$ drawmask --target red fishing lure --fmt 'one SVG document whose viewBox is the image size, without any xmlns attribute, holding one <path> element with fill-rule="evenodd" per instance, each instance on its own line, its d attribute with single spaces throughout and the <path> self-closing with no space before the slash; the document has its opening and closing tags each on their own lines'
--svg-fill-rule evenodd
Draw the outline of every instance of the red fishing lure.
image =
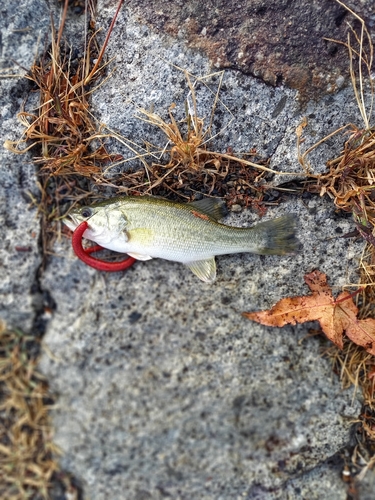
<svg viewBox="0 0 375 500">
<path fill-rule="evenodd" d="M 109 262 L 101 260 L 91 256 L 90 254 L 104 249 L 99 245 L 95 245 L 86 249 L 83 248 L 82 243 L 82 237 L 88 226 L 87 221 L 82 221 L 74 231 L 72 237 L 72 246 L 75 253 L 79 259 L 89 266 L 98 270 L 110 272 L 122 271 L 132 266 L 136 259 L 129 257 L 124 260 L 117 262 Z"/>
</svg>

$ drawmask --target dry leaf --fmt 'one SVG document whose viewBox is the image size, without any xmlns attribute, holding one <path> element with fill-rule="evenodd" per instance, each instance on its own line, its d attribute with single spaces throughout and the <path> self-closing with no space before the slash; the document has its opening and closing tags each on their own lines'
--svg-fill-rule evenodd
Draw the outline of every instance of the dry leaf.
<svg viewBox="0 0 375 500">
<path fill-rule="evenodd" d="M 363 347 L 371 354 L 375 355 L 375 319 L 369 319 L 361 320 L 357 319 L 358 310 L 349 292 L 343 292 L 335 299 L 327 282 L 326 274 L 316 270 L 308 274 L 304 278 L 312 293 L 312 295 L 292 297 L 282 299 L 269 310 L 251 313 L 242 313 L 245 317 L 267 326 L 276 326 L 280 327 L 289 324 L 303 323 L 309 321 L 318 320 L 323 331 L 329 339 L 342 349 L 344 332 L 355 343 Z"/>
</svg>

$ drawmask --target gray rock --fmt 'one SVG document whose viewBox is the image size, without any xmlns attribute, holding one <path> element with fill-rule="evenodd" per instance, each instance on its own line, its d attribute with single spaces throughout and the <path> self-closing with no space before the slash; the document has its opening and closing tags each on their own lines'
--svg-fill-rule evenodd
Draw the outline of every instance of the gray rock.
<svg viewBox="0 0 375 500">
<path fill-rule="evenodd" d="M 39 223 L 36 208 L 30 201 L 39 194 L 36 185 L 35 169 L 30 154 L 18 156 L 2 147 L 4 140 L 18 140 L 24 129 L 15 116 L 20 110 L 29 88 L 27 81 L 19 77 L 0 78 L 1 93 L 0 124 L 1 147 L 0 152 L 0 263 L 1 270 L 0 293 L 0 317 L 10 325 L 29 331 L 34 321 L 35 308 L 39 308 L 42 300 L 37 281 L 37 272 L 41 262 L 41 256 L 38 249 Z M 25 74 L 24 69 L 16 65 L 14 61 L 28 68 L 34 60 L 38 34 L 32 31 L 38 17 L 40 24 L 40 28 L 46 30 L 48 25 L 48 13 L 41 2 L 28 1 L 24 3 L 24 8 L 16 14 L 12 5 L 2 7 L 0 22 L 2 37 L 1 69 L 7 74 Z M 31 14 L 33 8 L 35 13 Z"/>
<path fill-rule="evenodd" d="M 278 206 L 269 207 L 267 219 L 294 211 L 299 216 L 299 236 L 304 248 L 296 256 L 266 257 L 246 254 L 218 257 L 218 279 L 214 285 L 203 284 L 181 264 L 158 260 L 137 263 L 125 273 L 104 274 L 87 267 L 75 257 L 67 239 L 57 242 L 47 266 L 35 279 L 41 258 L 33 232 L 39 230 L 35 211 L 23 197 L 25 190 L 35 191 L 35 177 L 30 157 L 19 157 L 3 150 L 0 183 L 5 201 L 1 225 L 3 269 L 1 318 L 28 331 L 41 311 L 46 295 L 57 305 L 44 336 L 46 351 L 40 364 L 59 400 L 53 414 L 56 442 L 62 449 L 61 465 L 82 480 L 85 499 L 213 499 L 243 498 L 254 499 L 346 499 L 346 486 L 341 479 L 341 451 L 350 444 L 351 421 L 359 414 L 361 403 L 350 391 L 343 391 L 328 359 L 321 355 L 329 344 L 321 335 L 309 336 L 316 323 L 274 330 L 251 322 L 241 316 L 241 312 L 268 308 L 281 297 L 309 293 L 302 277 L 315 268 L 327 273 L 335 291 L 358 278 L 356 271 L 363 243 L 338 237 L 353 229 L 352 219 L 340 218 L 327 198 L 290 196 Z M 144 138 L 162 147 L 166 143 L 162 133 L 133 117 L 138 107 L 151 108 L 166 118 L 169 105 L 176 102 L 181 117 L 188 90 L 184 74 L 169 63 L 203 76 L 215 70 L 201 54 L 188 50 L 183 40 L 157 34 L 124 8 L 111 39 L 107 55 L 116 57 L 116 72 L 92 97 L 96 118 L 140 145 Z M 273 88 L 239 72 L 227 71 L 220 97 L 233 114 L 234 120 L 214 141 L 215 150 L 224 152 L 229 145 L 239 152 L 255 147 L 261 154 L 272 156 L 272 168 L 299 174 L 301 170 L 296 158 L 295 129 L 304 115 L 297 106 L 294 91 L 283 87 Z M 346 90 L 307 106 L 310 120 L 306 135 L 313 142 L 357 115 L 350 90 Z M 18 81 L 3 80 L 3 136 L 17 138 L 22 130 L 13 117 L 26 91 Z M 48 15 L 36 0 L 27 5 L 28 25 L 48 31 Z M 226 223 L 246 227 L 260 219 L 255 213 L 247 210 L 227 215 Z M 339 152 L 337 140 L 315 153 L 314 166 L 320 172 L 328 158 Z M 203 88 L 197 94 L 201 115 L 209 117 L 213 96 Z M 18 55 L 24 65 L 30 65 L 36 36 L 25 45 Z M 232 118 L 221 105 L 213 134 L 218 133 Z M 100 20 L 106 28 L 114 8 L 99 4 Z M 130 158 L 131 152 L 114 141 L 108 146 L 114 151 Z M 31 252 L 16 252 L 12 245 L 30 245 Z M 14 85 L 19 85 L 21 95 L 14 106 Z M 8 50 L 16 42 L 6 37 Z M 286 181 L 286 177 L 278 176 L 274 183 Z M 362 499 L 371 499 L 371 487 Z"/>
</svg>

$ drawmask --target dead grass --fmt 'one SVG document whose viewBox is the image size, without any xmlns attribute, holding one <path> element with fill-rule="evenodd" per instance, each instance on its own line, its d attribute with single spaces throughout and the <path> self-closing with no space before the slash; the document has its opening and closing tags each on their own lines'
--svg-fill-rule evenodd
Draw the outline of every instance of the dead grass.
<svg viewBox="0 0 375 500">
<path fill-rule="evenodd" d="M 106 168 L 101 175 L 95 177 L 97 185 L 108 186 L 120 192 L 139 195 L 150 194 L 165 197 L 179 201 L 190 201 L 201 195 L 219 197 L 225 200 L 228 207 L 235 205 L 251 207 L 262 214 L 266 211 L 267 203 L 263 201 L 264 194 L 269 188 L 266 181 L 272 174 L 287 175 L 291 174 L 275 171 L 269 168 L 269 160 L 260 157 L 255 149 L 244 153 L 235 154 L 229 145 L 225 153 L 217 152 L 211 147 L 218 135 L 222 135 L 234 118 L 230 111 L 219 98 L 224 71 L 198 78 L 177 66 L 176 69 L 183 72 L 187 83 L 188 94 L 184 103 L 184 118 L 180 120 L 175 119 L 175 111 L 180 111 L 175 103 L 171 104 L 168 111 L 169 120 L 165 120 L 156 113 L 140 108 L 136 117 L 162 131 L 167 141 L 162 147 L 148 143 L 142 145 L 133 143 L 117 135 L 116 139 L 130 149 L 135 155 L 131 160 L 139 159 L 143 168 L 127 169 L 122 173 L 111 176 L 111 171 L 119 165 L 130 160 L 121 161 Z M 205 119 L 199 116 L 197 89 L 199 85 L 212 94 L 212 103 L 210 116 Z M 220 131 L 213 133 L 212 127 L 218 104 L 230 118 Z M 212 78 L 217 78 L 216 88 L 212 89 L 209 83 Z M 116 135 L 111 131 L 112 137 Z"/>
<path fill-rule="evenodd" d="M 92 9 L 87 9 L 88 22 L 88 31 L 84 56 L 80 58 L 75 57 L 73 48 L 63 44 L 63 34 L 69 1 L 65 0 L 60 26 L 57 32 L 51 15 L 51 47 L 35 62 L 26 76 L 34 85 L 35 90 L 39 95 L 39 104 L 34 111 L 25 111 L 26 103 L 17 117 L 26 128 L 22 137 L 16 141 L 5 141 L 4 147 L 17 154 L 22 154 L 32 149 L 39 152 L 39 156 L 34 157 L 34 161 L 38 166 L 38 178 L 41 197 L 37 202 L 42 221 L 42 237 L 43 255 L 47 254 L 54 239 L 55 231 L 52 222 L 60 219 L 65 215 L 67 207 L 91 196 L 88 181 L 95 174 L 101 172 L 102 167 L 117 158 L 107 153 L 100 125 L 90 112 L 90 97 L 97 87 L 105 82 L 105 73 L 108 62 L 103 61 L 105 49 L 123 0 L 119 1 L 117 10 L 102 47 L 98 47 L 97 38 L 98 32 L 95 28 Z M 93 6 L 88 2 L 89 7 Z"/>
<path fill-rule="evenodd" d="M 48 498 L 53 476 L 59 469 L 54 457 L 59 451 L 52 441 L 52 431 L 50 418 L 48 413 L 52 405 L 52 401 L 47 382 L 42 375 L 38 373 L 36 366 L 38 360 L 29 355 L 30 347 L 35 341 L 34 337 L 24 335 L 19 331 L 7 329 L 4 324 L 0 322 L 0 480 L 0 497 L 9 500 L 22 500 L 30 498 Z"/>
<path fill-rule="evenodd" d="M 361 29 L 359 35 L 350 24 L 347 42 L 343 43 L 348 50 L 350 75 L 353 89 L 360 113 L 364 123 L 364 127 L 360 128 L 352 124 L 348 124 L 336 130 L 302 153 L 303 131 L 307 123 L 306 119 L 297 129 L 297 140 L 298 158 L 307 177 L 315 181 L 312 189 L 318 192 L 321 196 L 328 195 L 338 209 L 351 213 L 355 223 L 357 236 L 361 237 L 368 243 L 360 259 L 360 266 L 361 278 L 360 283 L 347 285 L 365 288 L 360 305 L 360 313 L 362 317 L 368 316 L 374 305 L 375 239 L 375 128 L 371 126 L 375 90 L 372 76 L 373 64 L 373 46 L 371 38 L 363 20 L 343 3 L 339 0 L 335 0 L 346 9 L 360 22 Z M 342 134 L 345 140 L 343 150 L 339 156 L 326 162 L 327 172 L 323 174 L 313 174 L 308 159 L 309 154 L 327 140 L 337 134 Z"/>
<path fill-rule="evenodd" d="M 102 74 L 108 63 L 102 63 L 104 53 L 113 24 L 100 51 L 96 39 L 95 23 L 91 19 L 85 55 L 80 59 L 75 59 L 71 47 L 63 46 L 62 39 L 69 0 L 65 0 L 64 9 L 59 30 L 55 30 L 53 19 L 51 16 L 51 49 L 43 54 L 39 61 L 34 63 L 29 73 L 26 77 L 34 83 L 39 94 L 40 104 L 34 113 L 22 111 L 18 114 L 18 118 L 25 127 L 24 136 L 15 142 L 6 141 L 5 146 L 14 153 L 21 154 L 40 145 L 41 156 L 33 159 L 40 164 L 39 175 L 47 180 L 53 177 L 62 177 L 75 174 L 88 177 L 101 171 L 101 166 L 113 159 L 107 153 L 101 138 L 100 127 L 90 112 L 89 96 L 96 89 L 92 87 Z M 121 6 L 121 1 L 118 6 L 118 11 Z M 117 12 L 112 22 L 116 19 Z"/>
<path fill-rule="evenodd" d="M 303 131 L 307 123 L 305 120 L 297 129 L 297 138 L 298 158 L 308 179 L 314 180 L 312 190 L 320 194 L 329 196 L 337 208 L 352 214 L 356 228 L 356 234 L 367 242 L 360 259 L 360 283 L 348 284 L 347 287 L 363 288 L 358 298 L 359 318 L 375 317 L 375 147 L 375 128 L 371 125 L 374 98 L 373 61 L 373 46 L 371 38 L 363 20 L 343 3 L 337 0 L 339 4 L 347 9 L 361 25 L 359 34 L 349 25 L 347 42 L 343 43 L 348 49 L 350 75 L 355 98 L 364 124 L 363 129 L 351 124 L 344 125 L 302 153 Z M 333 346 L 327 353 L 331 359 L 335 370 L 340 377 L 344 388 L 354 387 L 354 395 L 359 389 L 362 393 L 363 399 L 362 411 L 356 422 L 356 444 L 347 460 L 346 478 L 352 491 L 356 494 L 356 485 L 375 464 L 375 358 L 363 349 L 347 340 L 342 351 Z M 314 175 L 307 156 L 316 148 L 336 134 L 342 134 L 344 139 L 344 148 L 339 156 L 327 162 L 327 173 Z"/>
<path fill-rule="evenodd" d="M 358 489 L 367 472 L 375 468 L 375 358 L 363 349 L 349 341 L 345 341 L 342 352 L 335 347 L 330 348 L 326 353 L 332 362 L 334 372 L 339 376 L 344 389 L 354 387 L 353 396 L 353 400 L 356 396 L 358 391 L 362 392 L 363 404 L 361 412 L 357 418 L 352 421 L 355 441 L 351 449 L 347 449 L 345 455 L 345 464 L 343 472 L 343 480 L 348 483 L 348 492 L 354 495 L 353 498 L 358 498 Z"/>
<path fill-rule="evenodd" d="M 352 213 L 358 233 L 373 247 L 375 242 L 373 234 L 375 226 L 375 129 L 370 126 L 373 109 L 374 91 L 374 82 L 372 78 L 373 54 L 373 47 L 370 35 L 363 20 L 339 0 L 335 0 L 346 9 L 361 23 L 361 30 L 359 36 L 349 24 L 348 40 L 344 44 L 348 50 L 351 80 L 352 85 L 359 110 L 364 122 L 364 128 L 359 128 L 352 124 L 348 124 L 338 129 L 321 140 L 304 152 L 300 149 L 303 143 L 303 130 L 307 124 L 306 119 L 297 129 L 297 140 L 298 158 L 307 177 L 316 181 L 314 188 L 321 196 L 328 195 L 333 201 L 337 208 Z M 339 156 L 327 162 L 327 173 L 314 175 L 307 158 L 310 153 L 331 137 L 340 133 L 344 135 L 345 140 L 343 150 Z"/>
</svg>

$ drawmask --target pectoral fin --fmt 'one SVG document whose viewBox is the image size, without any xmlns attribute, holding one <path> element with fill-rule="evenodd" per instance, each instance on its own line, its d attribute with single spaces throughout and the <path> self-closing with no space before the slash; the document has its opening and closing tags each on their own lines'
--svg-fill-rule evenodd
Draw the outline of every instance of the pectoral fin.
<svg viewBox="0 0 375 500">
<path fill-rule="evenodd" d="M 213 283 L 216 278 L 216 267 L 215 258 L 213 257 L 206 260 L 202 260 L 186 263 L 185 264 L 198 278 L 205 282 L 209 283 Z"/>
<path fill-rule="evenodd" d="M 130 242 L 135 243 L 143 247 L 149 246 L 152 245 L 153 237 L 154 239 L 154 231 L 148 228 L 139 227 L 141 228 L 137 228 L 129 229 L 127 232 L 129 239 Z"/>
<path fill-rule="evenodd" d="M 141 255 L 137 253 L 129 252 L 127 252 L 129 256 L 141 261 L 144 261 L 152 259 L 152 257 L 147 255 Z"/>
</svg>

